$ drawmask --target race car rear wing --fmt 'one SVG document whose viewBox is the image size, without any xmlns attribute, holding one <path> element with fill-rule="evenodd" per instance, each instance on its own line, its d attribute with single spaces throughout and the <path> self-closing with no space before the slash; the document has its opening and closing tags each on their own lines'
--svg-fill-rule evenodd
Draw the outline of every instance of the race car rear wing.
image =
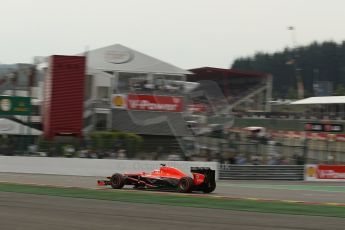
<svg viewBox="0 0 345 230">
<path fill-rule="evenodd" d="M 191 172 L 193 173 L 197 173 L 205 175 L 205 182 L 209 182 L 214 183 L 215 181 L 215 170 L 213 170 L 209 167 L 191 167 Z"/>
</svg>

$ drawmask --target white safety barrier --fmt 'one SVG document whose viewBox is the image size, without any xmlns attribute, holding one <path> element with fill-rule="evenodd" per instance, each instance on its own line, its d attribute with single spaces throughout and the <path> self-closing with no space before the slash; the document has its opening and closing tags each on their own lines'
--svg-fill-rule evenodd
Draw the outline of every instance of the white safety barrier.
<svg viewBox="0 0 345 230">
<path fill-rule="evenodd" d="M 184 161 L 157 161 L 135 160 L 98 159 L 69 158 L 37 157 L 2 156 L 0 156 L 0 172 L 21 173 L 47 174 L 64 175 L 91 176 L 109 176 L 116 172 L 122 173 L 127 172 L 134 172 L 151 171 L 159 168 L 161 163 L 163 163 L 169 166 L 175 167 L 189 174 L 191 167 L 209 167 L 212 169 L 216 170 L 216 178 L 218 178 L 218 162 L 206 162 Z"/>
</svg>

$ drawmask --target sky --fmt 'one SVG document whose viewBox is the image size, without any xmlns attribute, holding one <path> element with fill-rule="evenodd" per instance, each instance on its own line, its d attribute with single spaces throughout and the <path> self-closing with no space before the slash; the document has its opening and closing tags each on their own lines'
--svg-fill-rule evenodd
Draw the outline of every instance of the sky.
<svg viewBox="0 0 345 230">
<path fill-rule="evenodd" d="M 47 56 L 55 54 L 71 55 L 114 44 L 120 44 L 185 69 L 197 68 L 206 66 L 222 68 L 229 68 L 236 58 L 253 55 L 257 52 L 274 52 L 282 50 L 286 47 L 292 47 L 294 39 L 297 45 L 306 45 L 314 41 L 327 41 L 332 40 L 338 42 L 345 40 L 345 0 L 184 0 L 0 0 L 0 63 L 6 64 L 19 63 L 33 63 L 33 56 Z M 294 36 L 288 26 L 294 26 Z"/>
</svg>

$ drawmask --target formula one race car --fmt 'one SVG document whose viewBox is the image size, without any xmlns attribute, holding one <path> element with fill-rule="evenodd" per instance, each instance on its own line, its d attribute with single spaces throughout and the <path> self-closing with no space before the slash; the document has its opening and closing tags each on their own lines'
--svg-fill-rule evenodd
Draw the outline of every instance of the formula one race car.
<svg viewBox="0 0 345 230">
<path fill-rule="evenodd" d="M 215 176 L 215 171 L 207 167 L 191 167 L 191 171 L 193 178 L 189 176 L 185 173 L 178 169 L 161 164 L 160 170 L 155 170 L 152 172 L 127 173 L 123 174 L 116 173 L 111 176 L 107 177 L 109 180 L 98 180 L 98 186 L 105 186 L 110 185 L 114 189 L 120 189 L 124 187 L 124 185 L 132 185 L 138 189 L 147 189 L 170 190 L 186 193 L 193 191 L 201 191 L 205 193 L 209 193 L 214 191 L 216 187 Z"/>
</svg>

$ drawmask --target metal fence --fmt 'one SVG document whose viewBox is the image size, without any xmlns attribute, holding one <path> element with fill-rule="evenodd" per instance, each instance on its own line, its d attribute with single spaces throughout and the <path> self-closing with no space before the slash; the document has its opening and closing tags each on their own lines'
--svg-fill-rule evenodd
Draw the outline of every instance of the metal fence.
<svg viewBox="0 0 345 230">
<path fill-rule="evenodd" d="M 284 119 L 303 120 L 316 120 L 314 119 L 323 120 L 335 120 L 344 121 L 345 119 L 345 111 L 339 112 L 333 112 L 326 111 L 322 112 L 235 112 L 232 114 L 239 118 L 257 118 L 266 119 L 270 118 L 275 119 Z"/>
<path fill-rule="evenodd" d="M 239 165 L 223 164 L 219 164 L 219 179 L 228 180 L 303 180 L 304 176 L 304 165 Z"/>
<path fill-rule="evenodd" d="M 108 148 L 98 147 L 91 142 L 59 143 L 47 143 L 47 145 L 39 144 L 39 140 L 26 136 L 19 136 L 15 137 L 0 137 L 0 155 L 13 155 L 34 154 L 38 152 L 44 152 L 48 155 L 63 155 L 65 150 L 65 145 L 74 145 L 75 152 L 74 156 L 83 156 L 87 153 L 101 157 L 111 156 L 116 158 L 119 154 L 126 158 L 135 159 L 140 159 L 157 160 L 169 158 L 179 160 L 198 160 L 226 162 L 231 164 L 250 165 L 301 165 L 305 163 L 345 164 L 345 142 L 340 142 L 325 140 L 314 140 L 304 141 L 297 138 L 262 142 L 260 141 L 242 140 L 238 141 L 221 138 L 199 137 L 190 139 L 164 138 L 160 137 L 158 138 L 152 137 L 144 139 L 141 144 L 135 147 L 129 142 L 124 141 L 110 142 L 102 145 Z"/>
<path fill-rule="evenodd" d="M 338 143 L 324 143 L 320 141 L 318 146 L 310 144 L 300 145 L 276 144 L 245 143 L 234 143 L 233 145 L 232 152 L 234 152 L 235 157 L 240 157 L 244 158 L 240 164 L 267 164 L 272 165 L 281 164 L 300 165 L 306 163 L 319 163 L 338 164 L 345 163 L 345 148 L 343 149 L 337 147 Z"/>
</svg>

